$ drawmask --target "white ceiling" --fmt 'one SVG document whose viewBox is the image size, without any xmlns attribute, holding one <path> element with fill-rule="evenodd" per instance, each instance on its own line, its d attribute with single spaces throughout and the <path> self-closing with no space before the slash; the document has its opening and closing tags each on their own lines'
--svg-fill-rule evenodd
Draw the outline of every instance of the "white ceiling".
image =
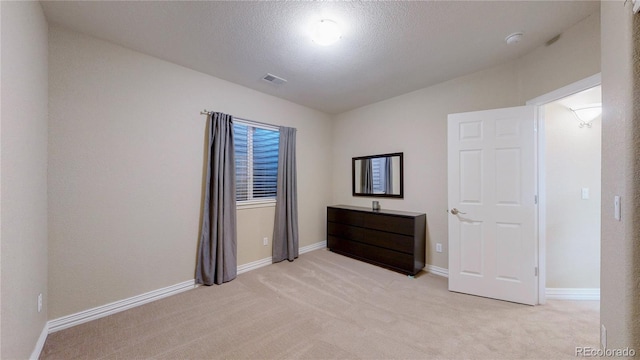
<svg viewBox="0 0 640 360">
<path fill-rule="evenodd" d="M 43 1 L 43 7 L 49 23 L 108 40 L 134 50 L 144 53 L 272 95 L 331 114 L 335 114 L 425 87 L 517 58 L 538 47 L 586 17 L 599 11 L 599 1 L 499 1 L 351 2 L 290 2 L 268 1 L 254 2 L 110 1 Z M 331 18 L 343 27 L 343 38 L 332 46 L 322 47 L 315 44 L 307 37 L 310 23 L 323 18 Z M 517 30 L 525 33 L 523 40 L 514 46 L 507 46 L 504 38 Z M 267 72 L 289 80 L 286 84 L 276 86 L 261 80 Z"/>
</svg>

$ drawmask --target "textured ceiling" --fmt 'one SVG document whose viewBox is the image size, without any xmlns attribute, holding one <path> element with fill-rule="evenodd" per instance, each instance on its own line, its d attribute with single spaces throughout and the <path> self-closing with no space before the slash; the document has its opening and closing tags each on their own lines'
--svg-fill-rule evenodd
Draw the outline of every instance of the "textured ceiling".
<svg viewBox="0 0 640 360">
<path fill-rule="evenodd" d="M 42 1 L 49 23 L 101 38 L 141 52 L 269 94 L 332 114 L 338 113 L 435 84 L 459 76 L 493 66 L 524 55 L 593 13 L 597 13 L 600 5 L 593 1 L 470 1 L 384 2 L 240 2 L 224 1 L 220 2 L 62 1 Z M 331 18 L 343 27 L 343 38 L 332 46 L 322 47 L 315 44 L 307 37 L 310 23 L 323 18 Z M 514 46 L 507 46 L 503 40 L 507 35 L 517 31 L 526 33 L 521 42 Z M 286 84 L 276 86 L 261 80 L 267 72 L 289 80 Z"/>
</svg>

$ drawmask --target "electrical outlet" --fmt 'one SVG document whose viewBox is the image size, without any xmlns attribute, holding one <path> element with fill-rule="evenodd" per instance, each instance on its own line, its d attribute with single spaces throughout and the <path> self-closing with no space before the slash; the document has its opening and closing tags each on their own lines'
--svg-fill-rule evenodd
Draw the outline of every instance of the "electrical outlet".
<svg viewBox="0 0 640 360">
<path fill-rule="evenodd" d="M 602 323 L 601 325 L 601 343 L 602 349 L 606 349 L 607 347 L 607 335 L 605 326 Z"/>
<path fill-rule="evenodd" d="M 266 246 L 268 245 L 268 237 L 264 237 L 263 240 L 263 245 Z"/>
<path fill-rule="evenodd" d="M 441 253 L 442 251 L 442 244 L 440 243 L 436 243 L 436 252 Z"/>
<path fill-rule="evenodd" d="M 42 308 L 42 307 L 43 301 L 42 303 L 43 298 L 42 297 L 42 293 L 40 293 L 37 298 L 37 306 L 38 312 L 41 312 Z"/>
</svg>

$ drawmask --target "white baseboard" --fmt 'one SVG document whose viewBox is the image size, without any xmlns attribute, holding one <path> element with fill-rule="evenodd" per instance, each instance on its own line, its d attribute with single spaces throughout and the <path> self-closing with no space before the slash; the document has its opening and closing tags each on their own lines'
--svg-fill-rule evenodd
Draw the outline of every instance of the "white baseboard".
<svg viewBox="0 0 640 360">
<path fill-rule="evenodd" d="M 135 307 L 157 300 L 189 290 L 196 287 L 194 280 L 189 280 L 184 282 L 156 290 L 132 297 L 90 309 L 49 321 L 48 324 L 49 333 L 51 333 L 84 323 L 123 311 Z"/>
<path fill-rule="evenodd" d="M 426 271 L 435 275 L 442 276 L 448 278 L 448 269 L 432 265 L 426 265 L 425 270 L 426 268 Z"/>
<path fill-rule="evenodd" d="M 44 326 L 33 351 L 29 359 L 31 360 L 35 360 L 39 359 L 40 356 L 47 338 L 49 332 L 48 321 Z"/>
<path fill-rule="evenodd" d="M 324 248 L 326 248 L 326 241 L 321 241 L 310 245 L 299 248 L 299 254 L 303 254 L 308 252 Z"/>
<path fill-rule="evenodd" d="M 600 288 L 546 288 L 545 293 L 546 299 L 551 300 L 600 300 Z M 428 272 L 439 276 L 448 277 L 448 269 L 443 268 L 432 265 L 426 265 L 425 270 Z"/>
<path fill-rule="evenodd" d="M 243 273 L 263 267 L 272 264 L 272 259 L 273 258 L 269 257 L 268 258 L 264 258 L 259 260 L 244 264 L 237 267 L 237 273 L 238 275 Z"/>
<path fill-rule="evenodd" d="M 263 267 L 272 264 L 272 259 L 273 258 L 269 257 L 238 266 L 237 274 L 240 274 Z M 299 249 L 299 254 L 303 254 L 314 250 L 321 249 L 326 247 L 326 241 L 322 241 L 300 248 Z"/>
<path fill-rule="evenodd" d="M 189 280 L 184 282 L 129 298 L 101 306 L 90 309 L 49 321 L 45 327 L 46 330 L 36 346 L 35 355 L 37 350 L 38 357 L 46 338 L 46 334 L 51 333 L 107 316 L 166 297 L 173 295 L 195 288 L 196 285 L 194 280 Z M 244 273 L 265 266 L 270 265 L 272 261 L 271 257 L 259 260 L 238 266 L 237 270 L 237 274 Z M 326 247 L 326 241 L 322 241 L 300 248 L 299 253 L 301 254 Z"/>
<path fill-rule="evenodd" d="M 600 300 L 600 288 L 545 288 L 545 295 L 547 300 Z"/>
</svg>

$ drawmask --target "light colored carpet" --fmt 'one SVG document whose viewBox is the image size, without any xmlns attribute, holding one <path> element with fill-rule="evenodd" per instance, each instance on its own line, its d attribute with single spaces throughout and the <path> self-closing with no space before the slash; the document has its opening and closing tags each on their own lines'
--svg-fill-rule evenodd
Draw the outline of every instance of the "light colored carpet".
<svg viewBox="0 0 640 360">
<path fill-rule="evenodd" d="M 599 303 L 592 301 L 549 301 L 547 305 L 533 307 L 449 292 L 446 278 L 421 272 L 415 279 L 323 250 L 303 254 L 294 262 L 283 262 L 239 275 L 236 280 L 220 286 L 202 287 L 49 335 L 40 359 L 131 359 L 144 358 L 167 359 L 359 359 L 544 359 L 575 358 L 575 347 L 597 347 L 599 336 Z"/>
</svg>

